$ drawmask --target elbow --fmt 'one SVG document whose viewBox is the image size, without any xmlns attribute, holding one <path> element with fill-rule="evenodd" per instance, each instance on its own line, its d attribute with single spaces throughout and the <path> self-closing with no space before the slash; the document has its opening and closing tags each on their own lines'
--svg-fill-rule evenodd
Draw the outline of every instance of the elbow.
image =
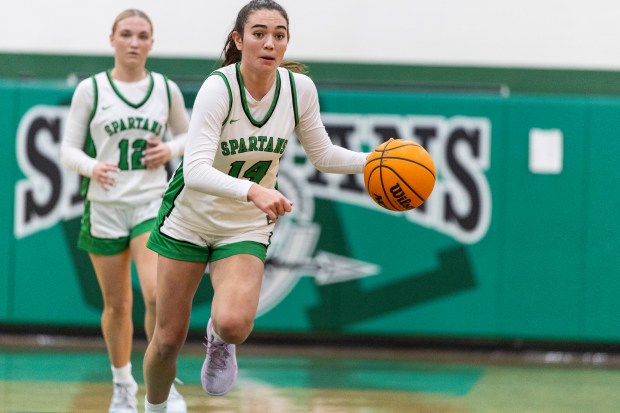
<svg viewBox="0 0 620 413">
<path fill-rule="evenodd" d="M 325 173 L 329 173 L 331 169 L 329 166 L 328 162 L 326 162 L 321 159 L 322 160 L 311 160 L 312 163 L 315 168 L 320 172 Z"/>
<path fill-rule="evenodd" d="M 195 174 L 192 173 L 188 171 L 184 171 L 183 178 L 185 187 L 191 190 L 196 190 L 198 186 L 198 181 L 196 178 Z"/>
<path fill-rule="evenodd" d="M 323 166 L 315 165 L 314 165 L 316 170 L 322 173 L 329 173 L 332 171 L 328 168 Z"/>
<path fill-rule="evenodd" d="M 197 191 L 201 191 L 201 189 L 204 185 L 204 175 L 200 175 L 199 169 L 190 167 L 186 168 L 188 169 L 184 169 L 183 174 L 184 186 L 188 189 Z"/>
<path fill-rule="evenodd" d="M 61 146 L 60 151 L 60 163 L 66 168 L 71 169 L 71 164 L 69 160 L 70 158 L 69 153 L 68 155 L 67 150 L 65 147 Z"/>
</svg>

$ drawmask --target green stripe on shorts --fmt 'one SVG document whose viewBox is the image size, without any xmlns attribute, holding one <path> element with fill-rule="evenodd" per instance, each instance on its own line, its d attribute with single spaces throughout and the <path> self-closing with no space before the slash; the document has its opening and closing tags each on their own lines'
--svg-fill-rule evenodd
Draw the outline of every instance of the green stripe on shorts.
<svg viewBox="0 0 620 413">
<path fill-rule="evenodd" d="M 255 256 L 261 260 L 264 264 L 266 258 L 267 248 L 264 244 L 252 241 L 243 241 L 219 246 L 212 249 L 211 257 L 211 261 L 215 261 L 235 255 L 243 254 L 247 254 Z"/>
<path fill-rule="evenodd" d="M 267 248 L 264 244 L 251 241 L 244 241 L 215 247 L 201 246 L 171 238 L 157 231 L 153 231 L 151 234 L 146 246 L 161 255 L 168 258 L 182 261 L 197 262 L 204 262 L 215 261 L 235 255 L 243 254 L 247 254 L 255 256 L 265 263 Z"/>
</svg>

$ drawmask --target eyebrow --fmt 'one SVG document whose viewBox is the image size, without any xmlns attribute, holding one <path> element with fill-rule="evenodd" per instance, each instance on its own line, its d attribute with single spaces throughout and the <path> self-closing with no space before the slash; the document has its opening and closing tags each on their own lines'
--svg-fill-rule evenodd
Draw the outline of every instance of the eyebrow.
<svg viewBox="0 0 620 413">
<path fill-rule="evenodd" d="M 267 29 L 267 25 L 261 24 L 254 24 L 250 29 L 258 28 L 262 28 Z M 287 29 L 285 25 L 279 25 L 275 27 L 277 28 L 276 29 L 288 30 Z"/>
<path fill-rule="evenodd" d="M 134 31 L 128 28 L 127 29 L 123 29 L 119 30 L 120 32 L 125 33 L 134 33 Z M 137 30 L 139 31 L 135 31 L 135 33 L 140 34 L 149 34 L 149 31 L 147 30 Z"/>
</svg>

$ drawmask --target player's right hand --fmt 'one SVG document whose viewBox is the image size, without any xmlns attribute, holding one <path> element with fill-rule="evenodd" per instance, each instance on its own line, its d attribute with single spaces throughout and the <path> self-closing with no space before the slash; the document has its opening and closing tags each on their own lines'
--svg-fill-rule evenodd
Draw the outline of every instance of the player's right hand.
<svg viewBox="0 0 620 413">
<path fill-rule="evenodd" d="M 120 170 L 116 164 L 105 162 L 100 162 L 95 165 L 93 169 L 91 178 L 101 185 L 106 192 L 114 186 L 116 182 L 116 178 L 117 174 Z"/>
<path fill-rule="evenodd" d="M 271 189 L 265 188 L 257 184 L 253 184 L 248 192 L 247 199 L 252 202 L 261 210 L 266 213 L 267 217 L 268 223 L 276 222 L 279 217 L 292 210 L 293 203 L 285 197 L 282 193 L 275 189 Z"/>
</svg>

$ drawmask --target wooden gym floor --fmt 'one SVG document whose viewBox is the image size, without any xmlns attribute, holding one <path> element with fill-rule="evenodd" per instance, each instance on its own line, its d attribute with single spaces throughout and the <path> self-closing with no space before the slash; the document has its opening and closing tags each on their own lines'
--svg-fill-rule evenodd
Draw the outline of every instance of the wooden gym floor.
<svg viewBox="0 0 620 413">
<path fill-rule="evenodd" d="M 188 402 L 188 412 L 249 413 L 560 413 L 608 413 L 620 411 L 620 363 L 617 356 L 605 353 L 572 353 L 568 352 L 512 353 L 497 351 L 468 352 L 391 349 L 347 349 L 342 347 L 245 345 L 238 347 L 239 376 L 236 387 L 225 397 L 208 397 L 201 389 L 199 376 L 203 358 L 203 346 L 198 342 L 185 345 L 178 367 L 178 376 L 186 384 L 177 386 Z M 0 335 L 0 413 L 107 413 L 111 390 L 109 363 L 101 340 L 46 336 Z M 144 343 L 138 341 L 132 362 L 137 380 L 142 383 L 142 358 Z M 141 413 L 145 388 L 141 383 L 139 398 Z"/>
</svg>

